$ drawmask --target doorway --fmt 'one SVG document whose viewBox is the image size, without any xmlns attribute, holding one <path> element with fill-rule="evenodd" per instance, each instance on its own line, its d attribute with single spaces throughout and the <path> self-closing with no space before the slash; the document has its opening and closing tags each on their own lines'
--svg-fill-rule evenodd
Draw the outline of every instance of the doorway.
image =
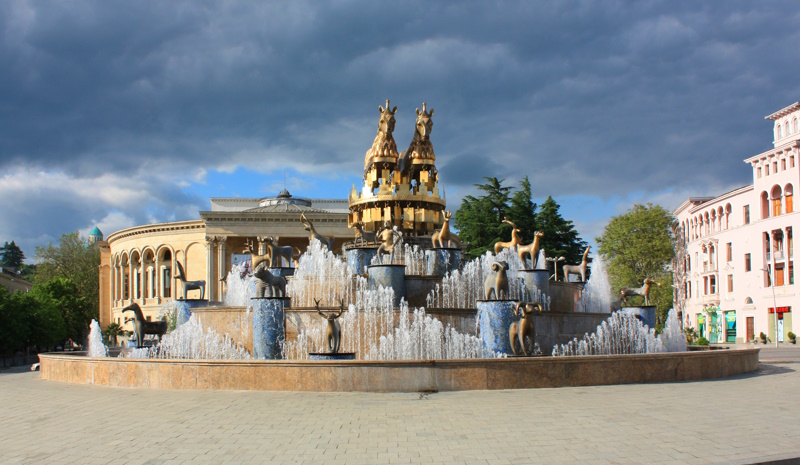
<svg viewBox="0 0 800 465">
<path fill-rule="evenodd" d="M 754 317 L 746 317 L 746 333 L 747 341 L 751 341 L 754 340 Z"/>
</svg>

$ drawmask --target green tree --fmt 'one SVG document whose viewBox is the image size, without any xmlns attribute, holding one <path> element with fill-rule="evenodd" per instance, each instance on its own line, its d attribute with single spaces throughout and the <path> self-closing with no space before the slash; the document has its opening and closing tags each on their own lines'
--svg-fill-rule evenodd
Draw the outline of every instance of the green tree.
<svg viewBox="0 0 800 465">
<path fill-rule="evenodd" d="M 39 301 L 62 317 L 64 328 L 61 335 L 60 341 L 70 338 L 77 342 L 82 341 L 92 319 L 96 318 L 91 312 L 91 307 L 84 297 L 80 295 L 79 289 L 76 283 L 68 279 L 62 278 L 55 278 L 46 283 L 36 285 L 31 293 L 35 295 Z"/>
<path fill-rule="evenodd" d="M 537 205 L 532 200 L 532 188 L 529 180 L 526 175 L 520 183 L 520 188 L 514 192 L 511 197 L 510 204 L 506 211 L 506 217 L 516 224 L 525 243 L 530 243 L 533 239 L 533 235 L 537 228 L 536 215 Z"/>
<path fill-rule="evenodd" d="M 2 256 L 0 259 L 2 266 L 16 269 L 20 269 L 25 258 L 24 253 L 15 243 L 13 240 L 9 243 L 7 240 L 4 245 L 0 250 L 0 255 Z"/>
<path fill-rule="evenodd" d="M 0 354 L 8 354 L 24 348 L 26 343 L 29 339 L 30 329 L 29 306 L 25 305 L 17 296 L 22 293 L 11 293 L 4 287 L 0 286 Z"/>
<path fill-rule="evenodd" d="M 540 247 L 544 249 L 548 257 L 565 257 L 565 263 L 572 264 L 577 264 L 581 262 L 587 243 L 581 239 L 571 220 L 564 219 L 559 212 L 560 205 L 549 195 L 546 200 L 539 206 L 539 210 L 536 216 L 536 224 L 539 230 L 544 234 L 541 240 Z"/>
<path fill-rule="evenodd" d="M 35 346 L 39 348 L 45 348 L 52 347 L 64 341 L 67 335 L 67 331 L 64 318 L 58 304 L 47 294 L 34 290 L 29 293 L 17 293 L 13 296 L 22 300 L 24 305 L 28 307 L 29 331 L 26 347 L 30 347 Z"/>
<path fill-rule="evenodd" d="M 485 177 L 487 183 L 474 185 L 480 190 L 486 193 L 480 197 L 468 196 L 464 197 L 460 206 L 453 217 L 454 228 L 458 230 L 460 239 L 467 244 L 467 254 L 473 258 L 484 254 L 487 250 L 491 250 L 494 243 L 499 240 L 510 240 L 510 228 L 504 231 L 502 220 L 508 207 L 508 203 L 511 189 L 502 185 L 503 181 L 496 178 Z"/>
<path fill-rule="evenodd" d="M 39 263 L 37 267 L 34 282 L 38 284 L 46 284 L 57 278 L 69 279 L 75 286 L 76 297 L 82 298 L 88 311 L 88 319 L 85 323 L 87 328 L 91 318 L 99 319 L 99 275 L 100 253 L 98 248 L 89 244 L 85 238 L 80 237 L 77 232 L 61 235 L 58 246 L 54 246 L 52 243 L 45 247 L 36 246 L 36 258 Z M 70 318 L 65 318 L 69 333 L 71 329 Z"/>
<path fill-rule="evenodd" d="M 673 300 L 671 264 L 675 254 L 674 244 L 675 240 L 672 230 L 674 219 L 673 215 L 661 206 L 649 204 L 645 205 L 636 204 L 625 214 L 614 217 L 606 226 L 602 235 L 596 240 L 599 245 L 599 252 L 605 256 L 608 261 L 608 270 L 613 292 L 617 295 L 622 287 L 640 287 L 645 278 L 650 277 L 663 285 L 651 288 L 650 300 L 657 306 L 659 322 L 663 323 Z"/>
</svg>

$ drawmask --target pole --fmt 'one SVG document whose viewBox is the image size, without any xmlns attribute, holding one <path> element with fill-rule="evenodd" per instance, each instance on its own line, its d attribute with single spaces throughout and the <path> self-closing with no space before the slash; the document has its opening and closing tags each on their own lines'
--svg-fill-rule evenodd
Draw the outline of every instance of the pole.
<svg viewBox="0 0 800 465">
<path fill-rule="evenodd" d="M 775 333 L 775 343 L 776 349 L 778 346 L 778 311 L 777 307 L 775 289 L 774 282 L 771 265 L 768 265 L 767 268 L 763 268 L 760 270 L 767 272 L 768 282 L 772 288 L 773 298 L 773 305 Z"/>
</svg>

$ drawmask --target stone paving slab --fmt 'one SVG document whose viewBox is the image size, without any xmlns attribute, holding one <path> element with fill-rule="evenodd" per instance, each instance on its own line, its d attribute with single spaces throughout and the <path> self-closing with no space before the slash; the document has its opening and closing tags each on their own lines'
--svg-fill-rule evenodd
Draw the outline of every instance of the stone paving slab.
<svg viewBox="0 0 800 465">
<path fill-rule="evenodd" d="M 800 377 L 795 364 L 762 365 L 757 373 L 718 380 L 696 382 L 503 391 L 470 391 L 429 394 L 409 394 L 146 390 L 64 384 L 40 379 L 39 374 L 15 369 L 0 371 L 0 464 L 59 463 L 160 465 L 192 463 L 268 464 L 321 463 L 563 464 L 571 463 L 622 464 L 794 463 L 790 459 L 800 456 Z"/>
</svg>

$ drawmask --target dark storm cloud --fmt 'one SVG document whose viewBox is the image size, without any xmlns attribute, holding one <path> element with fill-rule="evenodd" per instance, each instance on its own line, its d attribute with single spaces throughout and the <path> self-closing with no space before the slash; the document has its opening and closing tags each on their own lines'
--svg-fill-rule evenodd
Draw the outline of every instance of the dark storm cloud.
<svg viewBox="0 0 800 465">
<path fill-rule="evenodd" d="M 414 111 L 425 100 L 436 110 L 433 140 L 445 184 L 464 189 L 487 175 L 515 180 L 529 174 L 538 196 L 574 194 L 613 196 L 635 191 L 658 193 L 670 186 L 678 190 L 748 182 L 749 172 L 740 160 L 768 148 L 771 131 L 761 117 L 799 99 L 796 2 L 653 2 L 295 2 L 9 2 L 0 5 L 0 171 L 34 179 L 40 171 L 62 173 L 71 187 L 109 177 L 158 194 L 158 207 L 147 206 L 155 197 L 127 202 L 110 198 L 97 209 L 80 209 L 69 215 L 77 222 L 99 221 L 111 208 L 124 213 L 131 221 L 168 219 L 205 200 L 186 197 L 178 183 L 216 169 L 231 171 L 240 166 L 263 173 L 288 167 L 324 178 L 339 170 L 357 174 L 376 129 L 377 106 L 388 97 L 400 108 L 395 138 L 403 151 L 412 135 Z M 21 231 L 46 230 L 40 221 L 6 207 L 2 223 L 19 225 L 0 230 L 0 239 L 10 239 Z M 23 191 L 15 199 L 31 209 L 49 208 L 44 197 Z"/>
</svg>

